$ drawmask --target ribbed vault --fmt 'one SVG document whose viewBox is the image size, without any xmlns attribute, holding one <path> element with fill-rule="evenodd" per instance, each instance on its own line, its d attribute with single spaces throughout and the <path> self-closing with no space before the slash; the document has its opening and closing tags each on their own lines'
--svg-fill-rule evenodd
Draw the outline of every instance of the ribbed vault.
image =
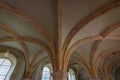
<svg viewBox="0 0 120 80">
<path fill-rule="evenodd" d="M 23 52 L 26 64 L 25 73 L 24 77 L 27 78 L 29 77 L 36 72 L 37 68 L 42 66 L 43 64 L 47 63 L 51 63 L 53 68 L 53 73 L 56 72 L 60 71 L 65 72 L 67 71 L 68 67 L 72 67 L 74 64 L 74 68 L 87 70 L 86 74 L 90 76 L 87 76 L 96 79 L 98 76 L 98 74 L 105 75 L 107 76 L 105 80 L 109 80 L 110 76 L 106 74 L 108 73 L 110 74 L 113 68 L 113 66 L 119 64 L 118 61 L 120 61 L 120 53 L 117 51 L 120 51 L 120 1 L 118 0 L 103 0 L 105 1 L 99 0 L 13 0 L 0 0 L 0 45 L 18 49 Z"/>
</svg>

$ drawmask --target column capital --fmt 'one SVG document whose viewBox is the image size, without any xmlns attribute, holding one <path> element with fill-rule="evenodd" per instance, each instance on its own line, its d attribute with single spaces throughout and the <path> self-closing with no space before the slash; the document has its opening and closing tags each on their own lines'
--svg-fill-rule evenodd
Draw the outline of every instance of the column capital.
<svg viewBox="0 0 120 80">
<path fill-rule="evenodd" d="M 60 70 L 57 71 L 53 73 L 52 74 L 53 80 L 67 80 L 68 73 L 64 71 L 58 71 Z"/>
</svg>

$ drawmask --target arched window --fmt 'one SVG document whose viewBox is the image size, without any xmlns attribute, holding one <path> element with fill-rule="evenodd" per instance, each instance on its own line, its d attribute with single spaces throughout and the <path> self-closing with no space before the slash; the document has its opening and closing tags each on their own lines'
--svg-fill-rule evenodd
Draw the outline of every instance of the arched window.
<svg viewBox="0 0 120 80">
<path fill-rule="evenodd" d="M 9 59 L 5 58 L 0 58 L 0 80 L 5 80 L 5 78 L 6 78 L 9 71 L 10 71 L 11 65 L 11 61 Z"/>
<path fill-rule="evenodd" d="M 15 56 L 10 53 L 6 52 L 1 52 L 0 55 L 0 80 L 10 80 L 11 77 L 14 70 L 16 66 L 17 61 L 15 57 Z"/>
<path fill-rule="evenodd" d="M 43 69 L 42 76 L 42 80 L 51 80 L 50 71 L 50 69 L 49 68 L 45 66 Z"/>
<path fill-rule="evenodd" d="M 69 69 L 68 74 L 68 80 L 76 80 L 74 71 L 72 70 L 74 69 Z"/>
</svg>

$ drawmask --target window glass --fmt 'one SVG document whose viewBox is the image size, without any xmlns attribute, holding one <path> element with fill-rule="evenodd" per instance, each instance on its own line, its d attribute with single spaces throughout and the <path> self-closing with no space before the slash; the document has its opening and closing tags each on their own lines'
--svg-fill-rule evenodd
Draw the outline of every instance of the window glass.
<svg viewBox="0 0 120 80">
<path fill-rule="evenodd" d="M 48 67 L 44 67 L 43 70 L 42 76 L 42 80 L 50 80 L 50 76 L 51 78 L 50 73 L 50 69 Z"/>
<path fill-rule="evenodd" d="M 5 80 L 6 77 L 10 69 L 11 65 L 11 61 L 5 58 L 0 58 L 0 80 Z"/>
<path fill-rule="evenodd" d="M 76 80 L 74 71 L 71 69 L 69 69 L 68 75 L 68 79 L 71 80 Z"/>
</svg>

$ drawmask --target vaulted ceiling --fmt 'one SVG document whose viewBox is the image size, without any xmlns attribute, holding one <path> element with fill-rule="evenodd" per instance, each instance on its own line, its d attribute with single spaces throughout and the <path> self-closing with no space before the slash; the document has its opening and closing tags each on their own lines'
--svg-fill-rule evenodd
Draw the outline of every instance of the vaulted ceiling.
<svg viewBox="0 0 120 80">
<path fill-rule="evenodd" d="M 110 64 L 114 62 L 118 64 L 117 61 L 119 60 L 120 42 L 120 1 L 118 0 L 0 0 L 0 45 L 8 46 L 13 47 L 20 50 L 24 53 L 25 59 L 27 64 L 35 65 L 40 60 L 44 60 L 44 58 L 48 58 L 50 59 L 55 57 L 53 56 L 59 53 L 62 57 L 64 54 L 69 61 L 69 57 L 71 57 L 70 59 L 76 62 L 77 62 L 77 60 L 81 62 L 81 65 L 87 64 L 88 66 L 90 63 L 94 64 L 98 61 L 97 66 L 104 66 L 105 62 Z M 114 53 L 118 53 L 115 56 Z"/>
</svg>

